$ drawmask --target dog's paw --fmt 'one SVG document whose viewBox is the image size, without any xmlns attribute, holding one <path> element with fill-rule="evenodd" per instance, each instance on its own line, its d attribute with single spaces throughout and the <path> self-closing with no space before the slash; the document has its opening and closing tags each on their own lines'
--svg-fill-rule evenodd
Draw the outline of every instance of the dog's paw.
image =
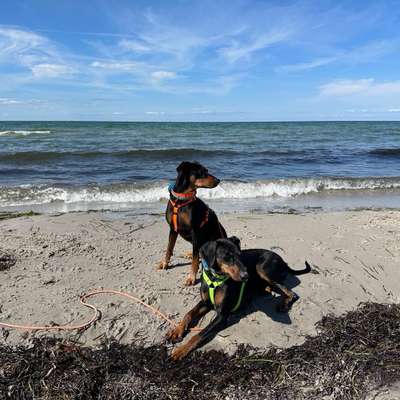
<svg viewBox="0 0 400 400">
<path fill-rule="evenodd" d="M 299 300 L 299 296 L 295 293 L 291 300 L 289 302 L 287 306 L 288 308 L 288 310 L 290 310 L 295 302 Z"/>
<path fill-rule="evenodd" d="M 285 313 L 289 312 L 293 305 L 298 299 L 299 301 L 299 296 L 296 294 L 294 294 L 294 295 L 288 302 L 284 300 L 284 301 L 277 306 L 276 310 L 281 313 Z"/>
<path fill-rule="evenodd" d="M 190 250 L 190 252 L 187 252 L 183 254 L 182 253 L 182 257 L 186 259 L 191 260 L 193 256 L 193 254 Z"/>
<path fill-rule="evenodd" d="M 265 291 L 265 293 L 269 294 L 267 295 L 272 295 L 272 288 L 270 286 L 266 286 Z"/>
<path fill-rule="evenodd" d="M 183 333 L 181 329 L 178 327 L 176 327 L 169 330 L 166 335 L 166 339 L 168 342 L 175 343 L 182 341 L 183 337 Z"/>
<path fill-rule="evenodd" d="M 157 265 L 157 269 L 160 270 L 164 270 L 168 268 L 169 267 L 169 263 L 164 260 L 160 261 Z"/>
<path fill-rule="evenodd" d="M 181 360 L 188 355 L 189 351 L 187 347 L 185 345 L 181 345 L 173 350 L 170 357 L 172 361 L 177 361 Z"/>
<path fill-rule="evenodd" d="M 190 274 L 186 279 L 184 283 L 185 286 L 191 286 L 195 285 L 196 281 L 196 277 L 194 275 Z"/>
</svg>

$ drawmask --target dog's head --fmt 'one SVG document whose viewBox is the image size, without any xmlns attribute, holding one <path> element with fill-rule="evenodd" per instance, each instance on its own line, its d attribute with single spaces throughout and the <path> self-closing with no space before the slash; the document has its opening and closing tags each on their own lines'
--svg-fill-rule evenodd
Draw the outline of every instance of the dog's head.
<svg viewBox="0 0 400 400">
<path fill-rule="evenodd" d="M 208 188 L 214 188 L 220 183 L 219 179 L 209 173 L 207 169 L 198 162 L 190 162 L 184 161 L 177 167 L 177 171 L 178 175 L 176 181 L 175 189 L 182 191 L 187 189 Z"/>
<path fill-rule="evenodd" d="M 201 247 L 200 252 L 201 257 L 205 260 L 209 267 L 212 268 L 215 273 L 219 275 L 227 275 L 235 281 L 243 281 L 248 279 L 248 273 L 246 268 L 240 258 L 240 242 L 238 238 L 234 237 L 227 239 L 219 239 L 215 241 L 210 241 L 206 243 Z"/>
</svg>

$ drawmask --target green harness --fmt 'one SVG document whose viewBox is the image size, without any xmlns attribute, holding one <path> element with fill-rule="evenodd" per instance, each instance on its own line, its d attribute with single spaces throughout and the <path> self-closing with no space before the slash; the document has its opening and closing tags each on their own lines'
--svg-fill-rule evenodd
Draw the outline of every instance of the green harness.
<svg viewBox="0 0 400 400">
<path fill-rule="evenodd" d="M 214 273 L 212 276 L 217 279 L 215 280 L 211 280 L 209 276 L 207 274 L 205 268 L 203 268 L 202 276 L 204 280 L 207 284 L 209 289 L 209 297 L 211 302 L 215 307 L 214 295 L 215 297 L 215 290 L 220 286 L 226 281 L 230 278 L 227 276 L 221 276 Z M 243 281 L 241 285 L 239 296 L 235 306 L 234 307 L 231 311 L 234 312 L 240 307 L 242 301 L 244 290 L 247 281 Z"/>
</svg>

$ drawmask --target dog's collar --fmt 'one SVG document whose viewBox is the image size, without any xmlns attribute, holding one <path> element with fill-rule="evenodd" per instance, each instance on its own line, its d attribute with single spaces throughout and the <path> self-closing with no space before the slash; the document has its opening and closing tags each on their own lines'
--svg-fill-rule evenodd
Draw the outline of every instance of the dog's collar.
<svg viewBox="0 0 400 400">
<path fill-rule="evenodd" d="M 196 190 L 193 191 L 188 193 L 180 193 L 173 191 L 174 183 L 170 183 L 172 184 L 169 184 L 168 189 L 169 192 L 175 199 L 180 200 L 194 200 L 196 197 Z"/>
<path fill-rule="evenodd" d="M 203 258 L 202 263 L 202 277 L 207 285 L 208 289 L 209 298 L 212 304 L 215 308 L 215 290 L 220 286 L 226 282 L 230 277 L 228 276 L 222 276 L 215 273 L 212 268 L 209 267 L 207 262 Z M 246 281 L 242 281 L 241 284 L 238 299 L 233 308 L 231 312 L 237 311 L 241 305 L 244 293 L 244 290 L 246 285 Z M 207 272 L 210 272 L 212 277 L 216 279 L 213 280 L 211 279 Z"/>
<path fill-rule="evenodd" d="M 228 277 L 225 275 L 223 275 L 217 274 L 213 268 L 209 266 L 205 259 L 202 259 L 201 261 L 203 272 L 207 271 L 208 272 L 210 273 L 212 277 L 219 281 L 225 281 Z M 207 277 L 209 276 L 206 273 Z"/>
</svg>

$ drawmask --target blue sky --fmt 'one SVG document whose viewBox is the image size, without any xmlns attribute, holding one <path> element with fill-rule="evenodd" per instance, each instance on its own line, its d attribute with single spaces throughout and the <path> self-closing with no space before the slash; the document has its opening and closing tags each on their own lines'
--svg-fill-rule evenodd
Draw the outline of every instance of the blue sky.
<svg viewBox="0 0 400 400">
<path fill-rule="evenodd" d="M 222 121 L 347 120 L 400 120 L 400 9 L 398 1 L 230 1 L 207 0 L 196 1 L 84 0 L 1 0 L 0 5 L 0 120 L 21 120 Z"/>
</svg>

